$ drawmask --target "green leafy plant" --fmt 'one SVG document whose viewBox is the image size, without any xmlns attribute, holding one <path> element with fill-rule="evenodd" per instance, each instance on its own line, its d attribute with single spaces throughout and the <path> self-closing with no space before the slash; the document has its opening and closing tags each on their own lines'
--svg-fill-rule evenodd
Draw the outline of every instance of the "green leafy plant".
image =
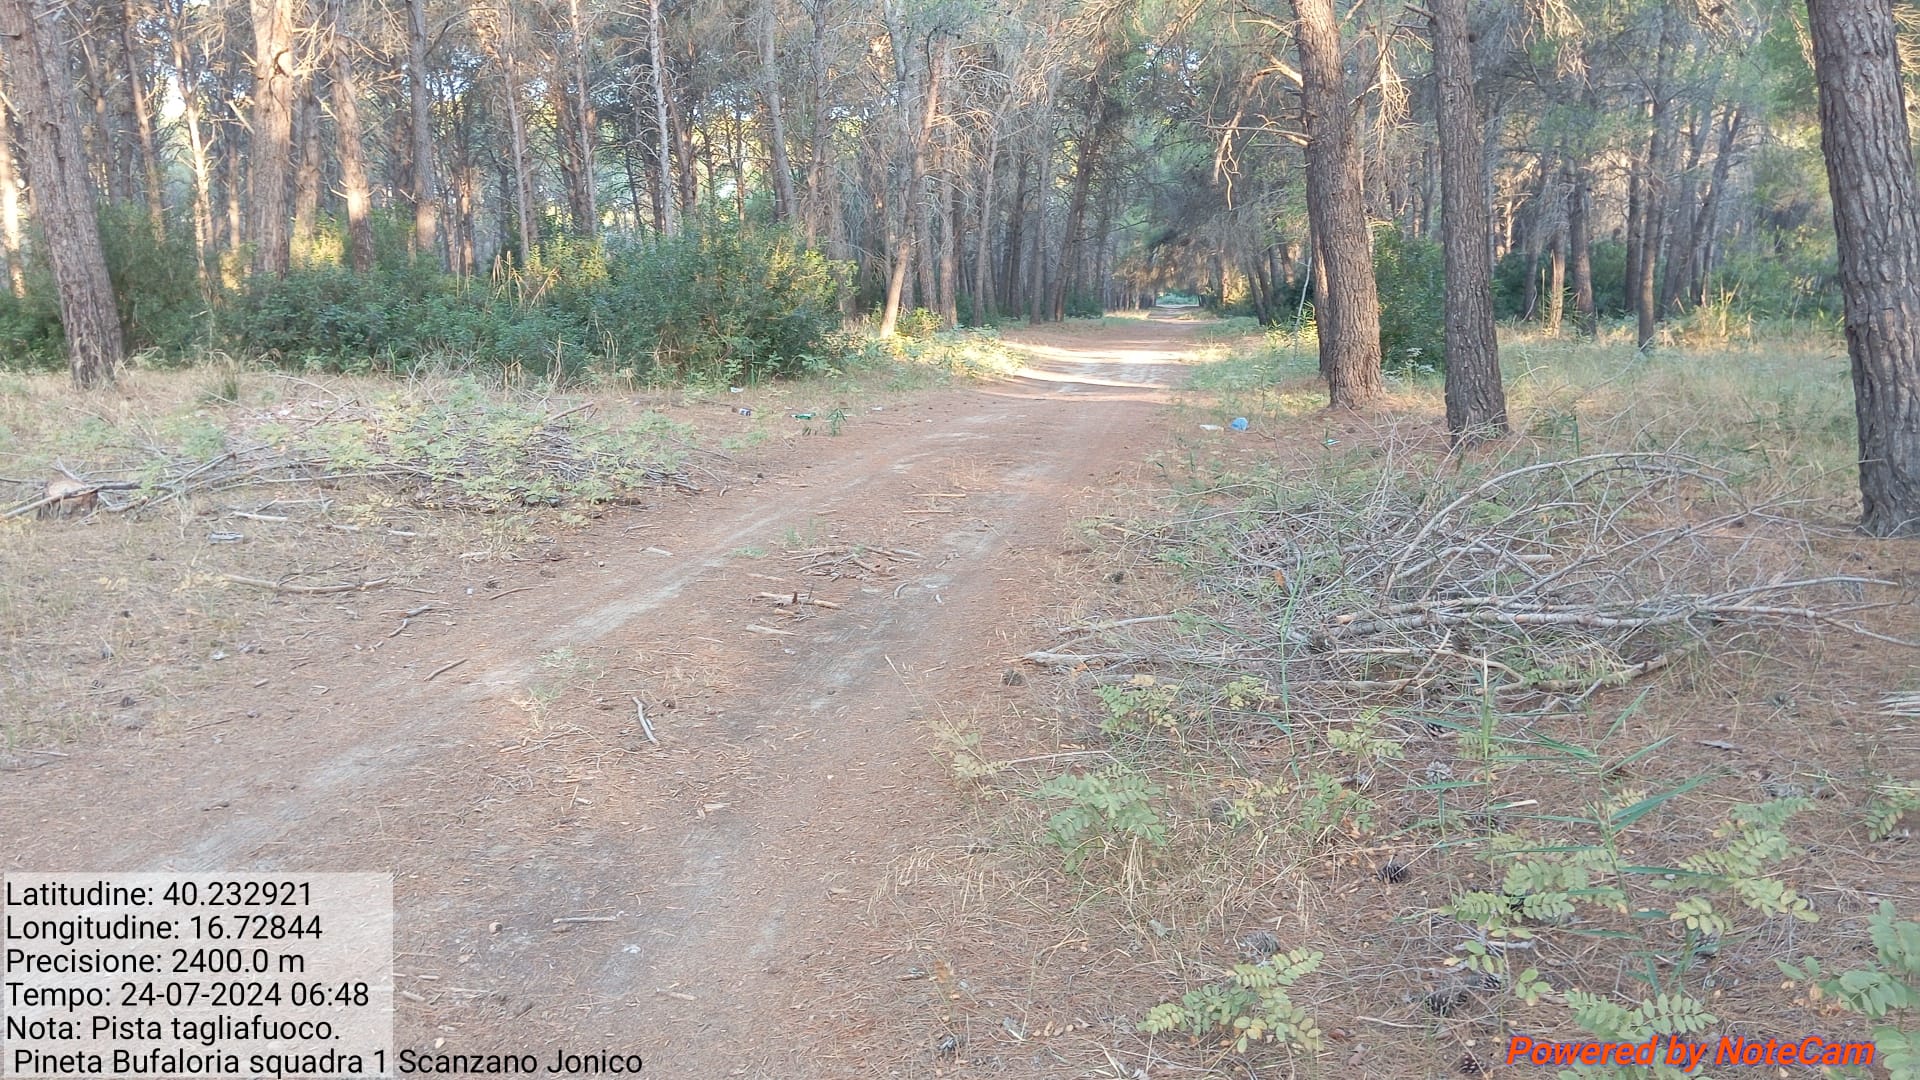
<svg viewBox="0 0 1920 1080">
<path fill-rule="evenodd" d="M 1693 853 L 1681 861 L 1680 868 L 1690 873 L 1677 877 L 1676 886 L 1728 891 L 1750 908 L 1767 915 L 1785 915 L 1804 922 L 1819 921 L 1808 901 L 1769 873 L 1772 867 L 1797 851 L 1782 828 L 1787 820 L 1810 804 L 1808 799 L 1800 798 L 1737 806 L 1713 834 L 1725 846 Z M 1684 908 L 1677 906 L 1671 918 L 1698 926 L 1707 916 L 1697 903 Z M 1714 917 L 1712 933 L 1726 930 L 1725 920 Z"/>
<path fill-rule="evenodd" d="M 1096 692 L 1105 707 L 1106 715 L 1101 722 L 1101 729 L 1108 734 L 1177 729 L 1185 715 L 1177 706 L 1181 690 L 1178 684 L 1162 682 L 1149 675 L 1138 675 L 1125 684 L 1098 687 Z"/>
<path fill-rule="evenodd" d="M 1068 872 L 1077 870 L 1089 856 L 1114 844 L 1129 845 L 1143 841 L 1157 848 L 1166 843 L 1166 825 L 1151 803 L 1164 794 L 1163 790 L 1123 764 L 1114 764 L 1094 772 L 1056 776 L 1032 792 L 1037 799 L 1066 800 L 1069 804 L 1048 818 L 1047 838 L 1065 853 Z"/>
<path fill-rule="evenodd" d="M 1349 779 L 1316 770 L 1308 778 L 1296 818 L 1298 831 L 1311 847 L 1323 844 L 1342 831 L 1356 837 L 1365 836 L 1374 831 L 1377 804 Z"/>
<path fill-rule="evenodd" d="M 1333 727 L 1326 730 L 1326 740 L 1333 749 L 1351 755 L 1358 767 L 1364 767 L 1382 761 L 1400 758 L 1405 753 L 1401 741 L 1380 734 L 1382 715 L 1379 709 L 1368 709 L 1347 728 Z"/>
<path fill-rule="evenodd" d="M 1877 955 L 1872 967 L 1848 970 L 1835 978 L 1825 978 L 1817 959 L 1807 958 L 1798 965 L 1779 960 L 1778 967 L 1791 978 L 1812 984 L 1815 998 L 1830 996 L 1847 1009 L 1877 1022 L 1901 1014 L 1900 1022 L 1876 1023 L 1872 1032 L 1879 1064 L 1886 1068 L 1892 1080 L 1920 1080 L 1920 980 L 1920 923 L 1899 919 L 1891 901 L 1883 901 L 1869 921 L 1870 935 Z"/>
<path fill-rule="evenodd" d="M 1321 951 L 1297 949 L 1255 964 L 1236 965 L 1227 979 L 1188 991 L 1176 1002 L 1164 1002 L 1149 1009 L 1136 1028 L 1147 1035 L 1184 1029 L 1197 1039 L 1217 1034 L 1233 1051 L 1243 1053 L 1256 1042 L 1284 1042 L 1310 1051 L 1323 1048 L 1323 1036 L 1309 1012 L 1292 1001 L 1287 991 L 1299 980 L 1317 970 L 1325 956 Z"/>
<path fill-rule="evenodd" d="M 1892 836 L 1907 815 L 1920 813 L 1920 784 L 1886 781 L 1877 785 L 1867 803 L 1863 816 L 1870 840 L 1879 841 Z"/>
</svg>

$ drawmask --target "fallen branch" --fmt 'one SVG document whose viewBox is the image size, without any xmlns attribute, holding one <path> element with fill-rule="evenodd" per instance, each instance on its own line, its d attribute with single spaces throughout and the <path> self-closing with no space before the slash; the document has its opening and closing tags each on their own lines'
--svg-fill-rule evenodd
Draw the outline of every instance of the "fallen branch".
<svg viewBox="0 0 1920 1080">
<path fill-rule="evenodd" d="M 1110 663 L 1134 661 L 1146 659 L 1141 655 L 1114 653 L 1095 653 L 1083 654 L 1061 653 L 1049 651 L 1038 651 L 1025 654 L 1019 658 L 1023 661 L 1043 666 L 1062 666 L 1067 667 L 1098 663 Z"/>
<path fill-rule="evenodd" d="M 637 719 L 642 729 L 643 733 L 650 743 L 658 745 L 658 741 L 656 737 L 652 726 L 646 715 L 643 702 L 639 697 L 634 697 L 633 700 L 636 707 Z"/>
<path fill-rule="evenodd" d="M 358 583 L 344 583 L 322 586 L 305 585 L 230 574 L 220 575 L 225 580 L 240 584 L 268 589 L 279 592 L 309 595 L 333 594 L 368 590 L 387 584 L 391 579 L 384 578 Z"/>
<path fill-rule="evenodd" d="M 1163 614 L 1128 618 L 1098 623 L 1082 627 L 1060 627 L 1058 633 L 1064 636 L 1078 636 L 1091 633 L 1099 633 L 1127 626 L 1158 623 L 1178 620 L 1181 616 L 1177 614 Z"/>
<path fill-rule="evenodd" d="M 806 594 L 796 592 L 787 594 L 763 592 L 758 594 L 756 598 L 774 601 L 776 606 L 785 606 L 802 605 L 818 607 L 829 610 L 839 610 L 842 604 L 818 599 Z"/>
</svg>

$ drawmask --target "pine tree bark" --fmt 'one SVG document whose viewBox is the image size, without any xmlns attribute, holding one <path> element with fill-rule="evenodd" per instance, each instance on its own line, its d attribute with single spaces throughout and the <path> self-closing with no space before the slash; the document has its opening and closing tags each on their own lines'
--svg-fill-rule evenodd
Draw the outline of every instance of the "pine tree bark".
<svg viewBox="0 0 1920 1080">
<path fill-rule="evenodd" d="M 1435 70 L 1438 89 L 1438 120 L 1442 182 L 1442 226 L 1445 268 L 1445 397 L 1447 430 L 1452 445 L 1468 444 L 1507 432 L 1507 410 L 1501 376 L 1491 292 L 1492 269 L 1482 141 L 1484 132 L 1475 99 L 1466 0 L 1430 0 Z M 1546 186 L 1547 168 L 1542 162 L 1542 188 Z"/>
<path fill-rule="evenodd" d="M 293 250 L 304 261 L 310 253 L 318 214 L 324 157 L 320 137 L 322 112 L 319 100 L 318 72 L 313 72 L 303 83 L 295 104 L 293 130 L 293 145 L 297 155 L 294 177 L 291 233 Z"/>
<path fill-rule="evenodd" d="M 1724 119 L 1721 129 L 1716 158 L 1709 187 L 1695 221 L 1690 245 L 1693 253 L 1691 260 L 1692 276 L 1687 288 L 1689 301 L 1697 305 L 1706 300 L 1706 285 L 1712 271 L 1715 256 L 1719 219 L 1735 156 L 1737 142 L 1746 114 L 1743 106 L 1735 104 Z"/>
<path fill-rule="evenodd" d="M 979 182 L 978 207 L 975 229 L 974 279 L 971 300 L 973 326 L 984 326 L 988 324 L 995 289 L 991 277 L 993 199 L 999 150 L 1000 124 L 997 116 L 987 119 L 989 130 L 988 143 Z"/>
<path fill-rule="evenodd" d="M 599 221 L 596 141 L 597 119 L 593 103 L 587 58 L 590 29 L 583 15 L 580 0 L 569 0 L 569 26 L 571 37 L 571 127 L 576 159 L 573 197 L 571 209 L 576 231 L 589 238 L 598 238 Z"/>
<path fill-rule="evenodd" d="M 347 242 L 350 264 L 356 272 L 369 272 L 374 264 L 373 236 L 370 217 L 371 193 L 366 168 L 363 138 L 359 116 L 357 87 L 353 78 L 344 0 L 330 0 L 331 34 L 329 45 L 330 95 L 337 131 L 342 189 L 347 213 Z"/>
<path fill-rule="evenodd" d="M 182 96 L 181 120 L 186 138 L 188 169 L 192 176 L 191 207 L 196 256 L 196 270 L 203 295 L 211 297 L 213 290 L 211 263 L 216 242 L 212 203 L 212 184 L 213 176 L 208 133 L 204 125 L 201 95 L 193 89 L 199 85 L 202 66 L 201 54 L 189 39 L 186 0 L 170 0 L 165 4 L 171 50 L 176 76 L 188 90 Z"/>
<path fill-rule="evenodd" d="M 539 242 L 539 214 L 536 205 L 525 108 L 522 98 L 523 86 L 519 66 L 520 35 L 515 24 L 515 14 L 511 4 L 503 5 L 504 13 L 489 7 L 475 6 L 472 17 L 482 50 L 501 71 L 502 93 L 508 125 L 509 161 L 513 179 L 513 199 L 518 250 L 523 266 L 535 258 Z"/>
<path fill-rule="evenodd" d="M 165 193 L 159 156 L 154 135 L 149 94 L 147 89 L 145 56 L 139 46 L 137 30 L 139 14 L 133 0 L 125 0 L 121 25 L 124 51 L 128 59 L 127 78 L 136 136 L 144 177 L 144 189 L 150 225 L 157 241 L 165 238 Z"/>
<path fill-rule="evenodd" d="M 413 245 L 416 255 L 423 252 L 430 258 L 439 259 L 438 201 L 431 120 L 431 89 L 427 80 L 425 0 L 408 0 L 407 67 L 411 160 L 411 196 L 414 213 Z"/>
<path fill-rule="evenodd" d="M 658 137 L 656 152 L 660 186 L 659 229 L 664 235 L 672 236 L 678 233 L 678 221 L 671 182 L 672 172 L 671 150 L 672 138 L 667 105 L 666 68 L 660 0 L 647 0 L 647 28 L 656 130 Z"/>
<path fill-rule="evenodd" d="M 1897 40 L 1890 0 L 1808 0 L 1822 137 L 1835 219 L 1848 348 L 1856 397 L 1863 530 L 1875 535 L 1920 535 L 1920 208 Z"/>
<path fill-rule="evenodd" d="M 1009 205 L 1004 251 L 1005 261 L 1000 280 L 1001 292 L 999 308 L 1002 312 L 1017 313 L 1023 309 L 1022 281 L 1025 213 L 1028 196 L 1028 179 L 1031 159 L 1016 146 L 1013 151 L 1015 175 L 1013 195 Z"/>
<path fill-rule="evenodd" d="M 1315 297 L 1321 366 L 1328 380 L 1332 408 L 1357 408 L 1370 404 L 1383 393 L 1378 301 L 1352 104 L 1344 76 L 1339 25 L 1331 0 L 1291 0 L 1298 24 L 1304 126 L 1308 138 L 1306 188 L 1310 222 L 1318 241 L 1328 289 Z"/>
<path fill-rule="evenodd" d="M 18 115 L 34 213 L 43 235 L 56 286 L 73 382 L 82 389 L 111 381 L 124 352 L 123 336 L 99 234 L 94 191 L 90 182 L 57 5 L 35 3 L 31 0 L 0 0 L 0 52 L 12 105 Z"/>
<path fill-rule="evenodd" d="M 1549 264 L 1549 276 L 1547 304 L 1544 328 L 1550 334 L 1559 335 L 1563 323 L 1566 286 L 1566 224 L 1563 220 L 1551 236 L 1548 246 Z"/>
<path fill-rule="evenodd" d="M 826 111 L 827 85 L 829 71 L 826 54 L 828 0 L 813 0 L 806 5 L 811 29 L 809 44 L 809 83 L 808 96 L 811 133 L 806 178 L 806 233 L 809 246 L 817 244 L 826 227 L 825 219 L 838 204 L 838 191 L 829 189 L 827 182 L 827 154 L 830 138 Z"/>
<path fill-rule="evenodd" d="M 17 298 L 26 296 L 25 272 L 20 213 L 20 184 L 14 156 L 14 136 L 11 111 L 4 103 L 4 87 L 0 85 L 0 250 L 4 250 L 11 293 Z"/>
<path fill-rule="evenodd" d="M 1665 213 L 1668 203 L 1668 182 L 1678 133 L 1673 98 L 1674 69 L 1679 48 L 1680 17 L 1670 6 L 1661 7 L 1661 30 L 1656 54 L 1652 109 L 1652 131 L 1640 193 L 1639 233 L 1628 285 L 1637 320 L 1636 345 L 1645 351 L 1654 345 L 1660 312 L 1657 293 L 1657 271 L 1665 228 Z"/>
<path fill-rule="evenodd" d="M 789 221 L 796 213 L 795 195 L 787 142 L 784 98 L 776 49 L 777 23 L 773 0 L 761 0 L 758 31 L 763 103 L 766 115 L 766 136 L 773 193 L 775 221 Z"/>
<path fill-rule="evenodd" d="M 1053 322 L 1065 318 L 1069 288 L 1078 283 L 1084 241 L 1085 213 L 1091 182 L 1100 164 L 1101 153 L 1119 111 L 1106 100 L 1105 76 L 1106 58 L 1104 54 L 1088 81 L 1085 126 L 1078 140 L 1079 154 L 1076 162 L 1062 238 L 1061 256 L 1048 307 L 1048 316 Z"/>
<path fill-rule="evenodd" d="M 1572 280 L 1576 328 L 1584 336 L 1593 337 L 1597 332 L 1597 311 L 1591 272 L 1591 175 L 1587 165 L 1582 162 L 1570 167 L 1570 180 L 1568 196 L 1568 258 Z"/>
<path fill-rule="evenodd" d="M 250 150 L 246 167 L 249 179 L 250 238 L 254 246 L 253 268 L 257 274 L 276 277 L 284 276 L 289 267 L 291 214 L 290 203 L 291 138 L 298 59 L 294 49 L 293 27 L 289 0 L 251 0 L 254 76 Z"/>
</svg>

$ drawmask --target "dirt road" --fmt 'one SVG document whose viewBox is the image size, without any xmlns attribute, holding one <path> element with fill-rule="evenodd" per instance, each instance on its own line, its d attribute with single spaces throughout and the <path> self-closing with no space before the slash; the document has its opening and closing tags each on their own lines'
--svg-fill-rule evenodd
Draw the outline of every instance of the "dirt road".
<svg viewBox="0 0 1920 1080">
<path fill-rule="evenodd" d="M 910 852 L 965 843 L 966 801 L 930 745 L 935 720 L 997 712 L 1030 689 L 1004 682 L 1009 657 L 1045 644 L 1062 605 L 1035 587 L 1076 550 L 1069 526 L 1116 489 L 1142 483 L 1146 457 L 1165 442 L 1168 386 L 1178 383 L 1189 325 L 1155 319 L 1116 329 L 1031 336 L 1032 369 L 1013 381 L 913 398 L 852 418 L 839 438 L 812 438 L 747 482 L 640 517 L 615 515 L 559 543 L 544 562 L 474 567 L 469 579 L 417 583 L 429 596 L 348 597 L 346 632 L 294 639 L 234 661 L 233 677 L 195 730 L 85 750 L 0 783 L 0 866 L 23 870 L 247 869 L 392 870 L 396 876 L 399 1045 L 441 1053 L 634 1051 L 656 1077 L 930 1075 L 946 1066 L 919 969 L 929 955 L 892 906 L 872 903 Z M 778 607 L 761 595 L 799 592 L 835 606 Z M 435 607 L 388 636 L 415 601 Z M 651 744 L 638 724 L 637 699 L 659 741 Z"/>
</svg>

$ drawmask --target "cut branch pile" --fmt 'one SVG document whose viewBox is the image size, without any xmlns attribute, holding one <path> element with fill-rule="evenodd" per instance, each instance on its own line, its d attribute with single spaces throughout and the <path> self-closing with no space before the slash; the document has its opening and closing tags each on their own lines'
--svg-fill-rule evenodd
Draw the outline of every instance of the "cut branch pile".
<svg viewBox="0 0 1920 1080">
<path fill-rule="evenodd" d="M 799 572 L 835 579 L 891 576 L 898 563 L 905 561 L 920 561 L 923 555 L 906 549 L 850 546 L 833 546 L 791 550 L 784 553 L 789 560 L 798 563 Z"/>
<path fill-rule="evenodd" d="M 217 438 L 226 445 L 211 454 L 192 454 L 141 438 L 132 457 L 82 470 L 60 467 L 64 475 L 36 497 L 3 512 L 7 517 L 85 502 L 85 509 L 118 512 L 151 508 L 179 499 L 267 485 L 301 484 L 327 486 L 356 480 L 406 486 L 413 502 L 428 507 L 494 511 L 519 507 L 632 502 L 661 487 L 697 492 L 685 449 L 668 446 L 661 430 L 617 430 L 584 422 L 585 405 L 554 413 L 526 405 L 465 401 L 438 401 L 404 396 L 370 403 L 349 399 L 303 402 L 249 415 Z"/>
<path fill-rule="evenodd" d="M 1659 671 L 1711 641 L 1770 627 L 1820 625 L 1907 645 L 1858 621 L 1869 610 L 1909 602 L 1890 581 L 1807 570 L 1807 527 L 1787 516 L 1783 505 L 1742 506 L 1714 469 L 1667 453 L 1611 453 L 1535 464 L 1498 473 L 1458 494 L 1387 473 L 1363 490 L 1326 483 L 1274 492 L 1253 506 L 1195 513 L 1148 536 L 1151 544 L 1191 567 L 1218 603 L 1214 618 L 1225 633 L 1142 638 L 1136 625 L 1123 648 L 1111 633 L 1097 654 L 1104 661 L 1201 663 L 1281 673 L 1294 694 L 1407 695 L 1430 704 L 1466 704 L 1492 693 L 1510 706 L 1593 693 Z M 1033 662 L 1095 654 L 1083 644 L 1069 653 L 1032 654 Z"/>
</svg>

